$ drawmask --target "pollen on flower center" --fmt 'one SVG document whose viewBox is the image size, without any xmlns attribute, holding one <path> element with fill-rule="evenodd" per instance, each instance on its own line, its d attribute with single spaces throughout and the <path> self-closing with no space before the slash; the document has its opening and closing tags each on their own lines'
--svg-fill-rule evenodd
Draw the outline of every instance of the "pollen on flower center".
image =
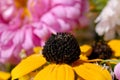
<svg viewBox="0 0 120 80">
<path fill-rule="evenodd" d="M 60 63 L 65 63 L 70 64 L 79 59 L 80 51 L 81 53 L 78 42 L 77 41 L 74 36 L 69 33 L 58 33 L 56 34 L 52 34 L 51 36 L 45 44 L 44 48 L 43 49 L 43 54 L 47 61 L 57 63 L 57 64 Z"/>
<path fill-rule="evenodd" d="M 26 7 L 27 5 L 28 0 L 15 0 L 15 5 L 17 8 Z"/>
<path fill-rule="evenodd" d="M 31 18 L 31 16 L 30 12 L 27 8 L 27 4 L 28 0 L 15 0 L 15 5 L 18 9 L 21 8 L 23 9 L 23 12 L 21 16 L 21 19 L 24 19 L 25 16 L 29 16 L 27 17 Z"/>
</svg>

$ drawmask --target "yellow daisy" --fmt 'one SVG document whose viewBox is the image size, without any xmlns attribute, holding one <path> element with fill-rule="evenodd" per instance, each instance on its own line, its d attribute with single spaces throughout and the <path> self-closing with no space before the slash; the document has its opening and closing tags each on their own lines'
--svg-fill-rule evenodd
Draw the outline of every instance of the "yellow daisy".
<svg viewBox="0 0 120 80">
<path fill-rule="evenodd" d="M 102 40 L 98 41 L 95 41 L 92 45 L 92 52 L 88 57 L 88 59 L 105 59 L 103 60 L 107 59 L 110 59 L 112 57 L 113 53 L 112 49 L 110 47 L 107 43 L 106 41 Z"/>
<path fill-rule="evenodd" d="M 81 53 L 80 57 L 82 60 L 93 59 L 102 59 L 107 60 L 105 59 L 119 58 L 120 56 L 120 40 L 118 39 L 115 39 L 111 40 L 109 42 L 101 41 L 96 41 L 91 45 L 93 46 L 87 45 L 86 44 L 81 46 L 80 45 Z"/>
<path fill-rule="evenodd" d="M 80 53 L 81 53 L 78 42 L 76 40 L 73 35 L 72 35 L 68 33 L 56 33 L 58 34 L 53 34 L 48 40 L 45 44 L 44 48 L 43 46 L 42 54 L 34 54 L 30 56 L 25 59 L 24 59 L 13 69 L 11 73 L 12 77 L 12 80 L 17 79 L 19 79 L 25 77 L 23 80 L 28 80 L 30 79 L 24 76 L 27 76 L 31 74 L 29 73 L 33 73 L 35 72 L 37 73 L 33 76 L 33 80 L 112 80 L 110 73 L 105 69 L 98 65 L 90 63 L 84 63 L 87 61 L 81 61 L 79 58 Z"/>
</svg>

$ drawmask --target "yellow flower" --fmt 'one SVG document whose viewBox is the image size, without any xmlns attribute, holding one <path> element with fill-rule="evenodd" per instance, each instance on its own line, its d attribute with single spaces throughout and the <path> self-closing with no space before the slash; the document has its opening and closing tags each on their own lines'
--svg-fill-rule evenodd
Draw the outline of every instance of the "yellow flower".
<svg viewBox="0 0 120 80">
<path fill-rule="evenodd" d="M 10 77 L 10 73 L 6 72 L 0 71 L 0 80 L 8 80 Z"/>
<path fill-rule="evenodd" d="M 20 78 L 20 79 L 22 78 L 23 80 L 27 79 L 29 80 L 28 75 L 31 75 L 29 74 L 37 71 L 37 73 L 32 77 L 33 79 L 34 80 L 112 80 L 110 73 L 107 70 L 100 66 L 96 64 L 88 63 L 84 63 L 86 62 L 90 62 L 86 60 L 84 61 L 79 59 L 80 53 L 81 52 L 77 41 L 76 40 L 71 34 L 65 33 L 57 33 L 56 35 L 52 35 L 45 44 L 44 48 L 43 46 L 42 54 L 34 54 L 24 59 L 12 70 L 11 74 L 12 76 L 12 80 Z"/>
<path fill-rule="evenodd" d="M 47 65 L 42 69 L 40 69 L 40 70 L 36 76 L 35 75 L 34 80 L 50 80 L 48 79 L 55 80 L 74 80 L 75 76 L 76 76 L 75 73 L 79 76 L 78 77 L 84 78 L 79 80 L 112 80 L 112 79 L 108 71 L 100 66 L 96 65 L 97 64 L 87 63 L 83 63 L 83 65 L 81 61 L 77 61 L 77 63 L 75 62 L 74 61 L 73 66 L 71 66 L 67 64 L 59 64 L 51 63 Z M 21 61 L 19 65 L 18 65 L 13 69 L 11 73 L 12 77 L 13 80 L 19 78 L 23 77 L 24 76 L 41 67 L 46 64 L 47 64 L 47 62 L 44 57 L 40 54 L 34 54 Z M 30 80 L 28 79 L 20 79 L 23 80 Z"/>
<path fill-rule="evenodd" d="M 114 40 L 110 40 L 107 44 L 105 41 L 101 41 L 95 42 L 92 46 L 88 45 L 85 44 L 85 45 L 80 46 L 81 52 L 80 58 L 81 60 L 94 59 L 109 59 L 117 57 L 120 57 L 120 40 L 118 39 L 112 39 Z"/>
<path fill-rule="evenodd" d="M 114 56 L 116 57 L 120 57 L 120 40 L 115 39 L 110 41 L 109 40 L 108 44 L 114 52 Z"/>
</svg>

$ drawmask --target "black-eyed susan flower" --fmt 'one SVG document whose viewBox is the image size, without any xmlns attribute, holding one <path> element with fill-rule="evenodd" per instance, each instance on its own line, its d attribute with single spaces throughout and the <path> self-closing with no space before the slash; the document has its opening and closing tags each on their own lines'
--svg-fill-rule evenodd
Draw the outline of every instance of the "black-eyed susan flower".
<svg viewBox="0 0 120 80">
<path fill-rule="evenodd" d="M 92 51 L 91 52 L 89 56 L 88 54 L 88 58 L 91 59 L 109 59 L 113 58 L 111 59 L 115 58 L 119 58 L 120 56 L 120 40 L 118 39 L 114 39 L 112 40 L 111 40 L 107 42 L 103 41 L 99 41 L 92 44 L 94 45 L 90 46 L 92 47 Z"/>
<path fill-rule="evenodd" d="M 12 71 L 11 73 L 12 77 L 13 80 L 16 79 L 23 77 L 25 77 L 27 74 L 29 77 L 30 73 L 31 73 L 37 72 L 36 73 L 33 77 L 32 76 L 33 80 L 112 80 L 111 76 L 108 71 L 100 66 L 99 66 L 95 64 L 89 63 L 85 63 L 79 59 L 80 53 L 81 53 L 78 42 L 76 40 L 73 35 L 72 35 L 68 33 L 56 33 L 58 34 L 53 34 L 48 40 L 45 44 L 44 48 L 43 46 L 42 54 L 34 54 L 21 61 Z"/>
<path fill-rule="evenodd" d="M 90 55 L 87 57 L 90 59 L 98 59 L 96 58 L 103 59 L 110 59 L 112 57 L 113 53 L 112 49 L 110 47 L 107 43 L 108 42 L 102 41 L 95 41 L 92 45 L 92 51 Z"/>
</svg>

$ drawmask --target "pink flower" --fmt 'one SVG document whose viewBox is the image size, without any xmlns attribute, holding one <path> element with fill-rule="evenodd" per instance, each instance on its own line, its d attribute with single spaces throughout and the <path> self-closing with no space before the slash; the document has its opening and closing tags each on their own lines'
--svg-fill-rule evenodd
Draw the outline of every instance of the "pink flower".
<svg viewBox="0 0 120 80">
<path fill-rule="evenodd" d="M 77 25 L 85 25 L 87 24 L 87 20 L 85 16 L 85 14 L 88 10 L 88 1 L 86 0 L 27 0 L 2 0 L 4 1 L 0 1 L 0 62 L 4 63 L 5 62 L 14 63 L 14 64 L 18 63 L 21 59 L 20 57 L 20 53 L 24 50 L 26 51 L 26 55 L 30 55 L 32 52 L 32 48 L 36 46 L 43 46 L 44 44 L 44 43 L 51 33 L 62 32 L 67 32 L 71 31 L 76 27 L 80 27 Z"/>
<path fill-rule="evenodd" d="M 114 73 L 117 79 L 120 80 L 120 63 L 118 63 L 114 68 Z"/>
<path fill-rule="evenodd" d="M 63 29 L 67 30 L 72 28 L 75 27 L 76 24 L 79 24 L 84 25 L 88 23 L 88 21 L 86 17 L 87 16 L 85 16 L 88 11 L 88 0 L 29 0 L 28 5 L 28 7 L 31 13 L 35 20 L 44 22 L 44 24 L 45 22 L 47 26 L 51 27 L 56 30 L 58 30 L 58 27 L 61 32 Z M 65 25 L 66 27 L 66 28 L 64 27 Z"/>
</svg>

